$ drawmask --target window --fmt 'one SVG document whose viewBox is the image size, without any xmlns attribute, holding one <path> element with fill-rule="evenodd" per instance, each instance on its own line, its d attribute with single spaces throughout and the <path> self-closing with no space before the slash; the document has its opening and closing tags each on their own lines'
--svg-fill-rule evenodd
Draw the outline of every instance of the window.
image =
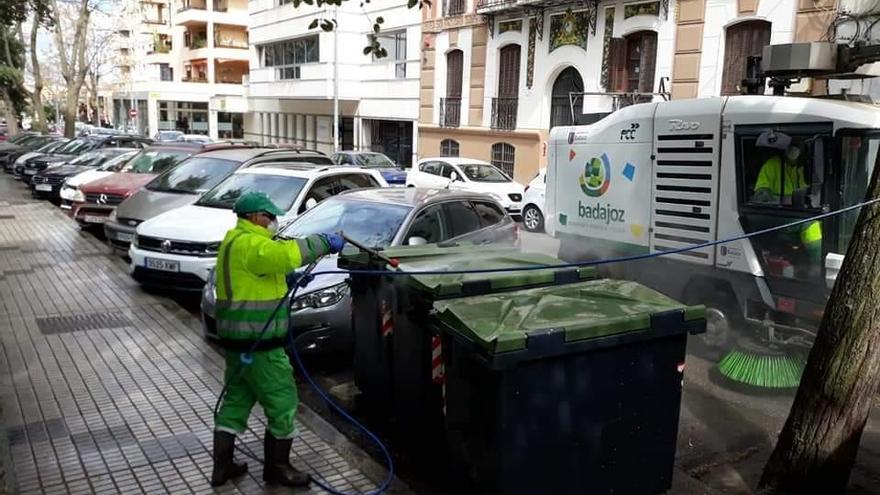
<svg viewBox="0 0 880 495">
<path fill-rule="evenodd" d="M 840 206 L 845 207 L 853 205 L 863 200 L 874 168 L 877 164 L 880 147 L 880 134 L 875 133 L 867 134 L 862 131 L 843 131 L 844 134 L 839 137 L 839 148 L 841 152 L 840 162 Z M 856 210 L 839 215 L 837 219 L 838 223 L 838 237 L 837 248 L 832 250 L 839 253 L 846 253 L 860 210 Z"/>
<path fill-rule="evenodd" d="M 446 94 L 447 98 L 462 98 L 463 65 L 463 52 L 460 50 L 454 50 L 447 53 L 447 83 Z"/>
<path fill-rule="evenodd" d="M 479 217 L 470 203 L 458 202 L 451 202 L 442 204 L 445 219 L 446 219 L 449 237 L 454 238 L 473 232 L 482 228 Z"/>
<path fill-rule="evenodd" d="M 390 245 L 412 207 L 357 200 L 344 196 L 330 198 L 307 212 L 282 232 L 285 237 L 299 238 L 321 233 L 342 231 L 355 240 L 367 246 L 382 248 Z"/>
<path fill-rule="evenodd" d="M 300 213 L 306 211 L 306 202 L 311 199 L 313 199 L 319 203 L 327 198 L 335 195 L 342 191 L 336 177 L 326 177 L 316 180 L 315 182 L 309 191 L 304 202 L 300 209 Z"/>
<path fill-rule="evenodd" d="M 299 79 L 301 76 L 300 65 L 319 62 L 319 39 L 317 35 L 307 37 L 282 41 L 260 46 L 263 58 L 263 67 L 275 67 L 277 79 Z"/>
<path fill-rule="evenodd" d="M 387 57 L 379 58 L 373 57 L 374 62 L 383 62 L 389 59 L 395 62 L 395 78 L 406 78 L 406 68 L 407 52 L 406 48 L 407 40 L 407 34 L 405 30 L 395 32 L 383 33 L 377 37 L 381 47 L 387 51 Z"/>
<path fill-rule="evenodd" d="M 493 204 L 484 202 L 474 202 L 473 204 L 474 208 L 480 219 L 482 227 L 488 227 L 496 224 L 502 221 L 505 217 L 505 213 L 497 206 Z"/>
<path fill-rule="evenodd" d="M 509 176 L 514 176 L 515 154 L 515 148 L 511 145 L 507 143 L 497 143 L 492 145 L 492 164 Z"/>
<path fill-rule="evenodd" d="M 441 156 L 448 157 L 459 157 L 459 144 L 456 140 L 446 139 L 440 142 L 440 152 Z"/>
<path fill-rule="evenodd" d="M 187 194 L 200 194 L 210 189 L 237 169 L 240 164 L 237 162 L 207 157 L 193 157 L 183 162 L 178 166 L 167 171 L 149 183 L 146 188 L 153 191 L 158 191 Z"/>
<path fill-rule="evenodd" d="M 426 162 L 420 165 L 420 171 L 425 173 L 439 176 L 441 173 L 442 164 L 439 162 L 433 161 L 431 162 Z"/>
<path fill-rule="evenodd" d="M 550 127 L 573 125 L 574 123 L 569 95 L 572 93 L 583 93 L 584 89 L 583 81 L 578 71 L 573 67 L 568 67 L 560 73 L 553 85 L 552 92 Z"/>
<path fill-rule="evenodd" d="M 195 203 L 201 206 L 231 209 L 241 194 L 252 191 L 265 193 L 275 205 L 287 212 L 292 206 L 306 182 L 303 178 L 265 174 L 241 173 L 231 175 L 205 194 Z"/>
<path fill-rule="evenodd" d="M 770 37 L 771 23 L 764 21 L 757 20 L 738 23 L 728 27 L 725 32 L 725 50 L 721 94 L 726 95 L 740 94 L 739 87 L 746 74 L 747 57 L 762 55 L 763 47 L 770 44 Z"/>
<path fill-rule="evenodd" d="M 649 93 L 653 92 L 653 86 L 655 71 L 657 39 L 657 33 L 652 31 L 642 31 L 626 36 L 626 65 L 625 69 L 626 77 L 624 91 Z"/>
<path fill-rule="evenodd" d="M 160 74 L 160 81 L 173 81 L 173 70 L 168 63 L 164 63 L 159 64 Z"/>
<path fill-rule="evenodd" d="M 340 192 L 353 189 L 382 187 L 372 176 L 364 174 L 346 174 L 346 175 L 337 176 L 340 184 Z"/>
<path fill-rule="evenodd" d="M 428 243 L 437 243 L 446 239 L 445 230 L 441 208 L 438 204 L 428 208 L 418 214 L 412 224 L 406 238 L 407 243 L 411 238 L 416 237 L 423 239 Z"/>
</svg>

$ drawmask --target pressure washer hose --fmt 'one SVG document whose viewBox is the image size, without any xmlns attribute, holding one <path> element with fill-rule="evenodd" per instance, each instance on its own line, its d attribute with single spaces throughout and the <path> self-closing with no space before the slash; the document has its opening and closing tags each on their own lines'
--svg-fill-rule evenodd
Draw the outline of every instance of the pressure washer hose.
<svg viewBox="0 0 880 495">
<path fill-rule="evenodd" d="M 649 259 L 696 250 L 755 237 L 809 223 L 838 215 L 880 202 L 880 197 L 847 207 L 807 218 L 741 235 L 691 246 L 658 252 L 577 263 L 568 263 L 550 266 L 542 265 L 487 269 L 403 271 L 398 268 L 396 261 L 379 256 L 396 270 L 329 270 L 312 273 L 317 264 L 317 260 L 306 267 L 302 273 L 301 280 L 323 275 L 334 274 L 375 276 L 400 275 L 460 275 L 517 272 L 569 268 L 578 268 Z M 335 495 L 378 495 L 385 492 L 394 478 L 394 464 L 389 450 L 377 436 L 338 405 L 318 386 L 308 372 L 293 342 L 293 335 L 289 328 L 287 335 L 287 345 L 307 382 L 323 400 L 352 424 L 365 433 L 379 447 L 386 459 L 388 467 L 388 476 L 374 491 L 352 494 L 335 490 L 325 481 L 316 477 L 311 478 L 321 488 Z M 248 352 L 241 354 L 242 358 L 219 394 L 214 409 L 215 418 L 230 383 L 238 378 L 249 357 L 254 351 L 281 307 L 294 298 L 300 285 L 296 283 L 288 291 L 274 309 L 264 325 L 253 346 Z M 258 462 L 263 462 L 251 453 L 236 445 L 240 452 Z M 356 247 L 375 254 L 372 250 L 353 242 Z"/>
</svg>

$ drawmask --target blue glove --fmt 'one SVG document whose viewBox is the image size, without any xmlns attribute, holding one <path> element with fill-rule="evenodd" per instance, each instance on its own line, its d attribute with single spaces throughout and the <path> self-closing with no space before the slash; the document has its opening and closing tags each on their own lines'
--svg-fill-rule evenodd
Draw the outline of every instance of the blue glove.
<svg viewBox="0 0 880 495">
<path fill-rule="evenodd" d="M 292 271 L 286 274 L 286 280 L 288 288 L 291 288 L 295 286 L 304 287 L 310 283 L 314 278 L 311 274 L 305 275 L 302 272 Z"/>
<path fill-rule="evenodd" d="M 344 239 L 340 236 L 331 232 L 326 234 L 321 234 L 321 235 L 327 243 L 329 247 L 330 253 L 333 254 L 341 252 L 344 247 L 346 243 Z"/>
</svg>

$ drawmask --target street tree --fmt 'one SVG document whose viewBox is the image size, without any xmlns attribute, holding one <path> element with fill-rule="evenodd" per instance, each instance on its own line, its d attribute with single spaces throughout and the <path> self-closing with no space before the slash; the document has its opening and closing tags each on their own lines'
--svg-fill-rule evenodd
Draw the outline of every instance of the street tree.
<svg viewBox="0 0 880 495">
<path fill-rule="evenodd" d="M 62 0 L 48 0 L 52 15 L 54 38 L 59 61 L 59 68 L 63 79 L 67 87 L 66 96 L 62 110 L 65 126 L 64 134 L 68 137 L 74 137 L 79 105 L 79 98 L 89 67 L 86 54 L 89 24 L 93 8 L 89 0 L 74 0 L 70 3 L 66 3 Z"/>
<path fill-rule="evenodd" d="M 771 456 L 763 471 L 759 486 L 760 493 L 799 494 L 808 493 L 845 494 L 851 469 L 856 458 L 860 441 L 880 380 L 880 204 L 875 203 L 862 208 L 844 261 L 831 294 L 790 413 Z M 868 199 L 880 198 L 880 162 L 874 167 L 867 195 Z"/>
</svg>

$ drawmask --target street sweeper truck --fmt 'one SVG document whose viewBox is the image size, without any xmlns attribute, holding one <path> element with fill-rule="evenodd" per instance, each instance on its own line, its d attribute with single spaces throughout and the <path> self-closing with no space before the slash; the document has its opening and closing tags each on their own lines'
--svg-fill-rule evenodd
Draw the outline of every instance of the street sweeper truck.
<svg viewBox="0 0 880 495">
<path fill-rule="evenodd" d="M 560 240 L 560 257 L 572 262 L 675 251 L 786 224 L 862 202 L 880 147 L 880 107 L 864 102 L 843 99 L 745 95 L 639 104 L 624 108 L 591 125 L 554 128 L 549 145 L 546 202 L 548 232 Z M 795 386 L 858 216 L 858 210 L 759 236 L 606 267 L 609 273 L 645 283 L 677 299 L 707 305 L 708 332 L 701 344 L 709 351 L 717 351 L 723 374 L 750 384 L 771 387 Z"/>
</svg>

